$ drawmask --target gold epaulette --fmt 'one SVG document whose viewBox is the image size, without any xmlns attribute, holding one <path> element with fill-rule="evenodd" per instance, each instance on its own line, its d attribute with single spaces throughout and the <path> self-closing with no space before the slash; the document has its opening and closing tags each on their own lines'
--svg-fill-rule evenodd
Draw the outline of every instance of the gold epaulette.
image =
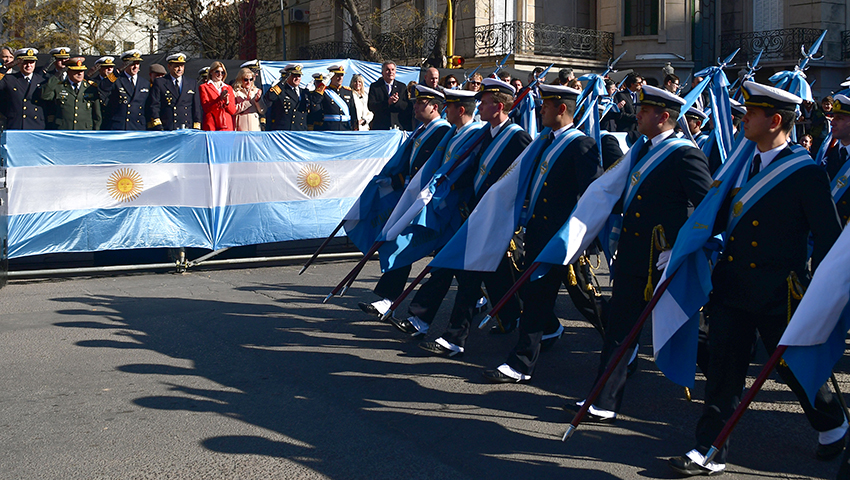
<svg viewBox="0 0 850 480">
<path fill-rule="evenodd" d="M 200 130 L 201 128 L 201 123 L 199 122 L 194 122 L 193 124 L 193 128 L 197 130 Z"/>
<path fill-rule="evenodd" d="M 155 118 L 151 120 L 148 125 L 150 127 L 154 127 L 162 125 L 162 123 L 160 119 L 159 118 Z"/>
<path fill-rule="evenodd" d="M 88 81 L 90 86 L 95 86 L 98 84 L 95 82 L 90 80 Z"/>
<path fill-rule="evenodd" d="M 278 95 L 281 93 L 281 89 L 279 85 L 276 85 L 271 88 L 271 89 L 274 93 Z"/>
<path fill-rule="evenodd" d="M 3 77 L 4 79 L 5 74 L 1 73 L 0 74 L 0 79 L 1 81 Z"/>
<path fill-rule="evenodd" d="M 353 90 L 349 87 L 347 86 L 342 86 L 341 88 L 347 90 L 351 90 L 349 91 Z"/>
<path fill-rule="evenodd" d="M 114 83 L 117 79 L 117 77 L 113 74 L 115 73 L 110 73 L 106 78 L 112 83 Z"/>
<path fill-rule="evenodd" d="M 326 87 L 324 84 L 320 84 L 320 85 L 316 87 L 315 91 L 320 94 L 323 94 Z"/>
</svg>

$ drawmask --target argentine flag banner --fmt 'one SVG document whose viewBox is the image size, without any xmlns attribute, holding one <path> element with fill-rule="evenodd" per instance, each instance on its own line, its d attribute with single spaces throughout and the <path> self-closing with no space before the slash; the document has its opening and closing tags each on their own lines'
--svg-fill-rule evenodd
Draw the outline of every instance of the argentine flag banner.
<svg viewBox="0 0 850 480">
<path fill-rule="evenodd" d="M 5 131 L 0 142 L 3 157 L 8 160 L 7 183 L 9 194 L 9 258 L 49 253 L 82 252 L 117 249 L 175 247 L 216 248 L 328 236 L 370 180 L 390 158 L 402 140 L 402 132 L 205 132 L 187 130 L 170 132 L 71 132 Z"/>
<path fill-rule="evenodd" d="M 663 284 L 668 278 L 674 277 L 652 311 L 653 341 L 655 361 L 661 371 L 672 381 L 690 388 L 694 385 L 699 319 L 696 315 L 707 301 L 712 288 L 709 255 L 703 248 L 714 238 L 712 233 L 718 212 L 726 198 L 744 169 L 750 163 L 756 144 L 743 138 L 734 148 L 729 159 L 717 172 L 716 179 L 703 199 L 681 228 L 671 252 L 671 256 L 657 285 Z"/>
<path fill-rule="evenodd" d="M 845 352 L 845 340 L 850 324 L 850 250 L 850 228 L 845 228 L 817 269 L 807 290 L 778 343 L 788 347 L 782 358 L 790 368 L 812 402 L 818 390 L 830 377 L 834 366 Z"/>
<path fill-rule="evenodd" d="M 547 126 L 533 142 L 529 144 L 493 186 L 489 188 L 470 215 L 455 234 L 429 264 L 433 268 L 449 268 L 458 270 L 494 272 L 508 249 L 509 243 L 519 223 L 523 205 L 530 181 L 531 172 L 551 130 Z"/>
</svg>

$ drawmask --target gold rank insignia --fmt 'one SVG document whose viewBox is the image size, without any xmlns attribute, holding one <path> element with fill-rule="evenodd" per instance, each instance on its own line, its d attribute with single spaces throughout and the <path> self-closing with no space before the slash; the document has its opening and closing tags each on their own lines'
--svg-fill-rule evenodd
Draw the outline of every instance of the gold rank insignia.
<svg viewBox="0 0 850 480">
<path fill-rule="evenodd" d="M 541 165 L 540 169 L 540 173 L 541 175 L 545 174 L 548 169 L 548 161 L 544 161 Z"/>
<path fill-rule="evenodd" d="M 737 217 L 741 214 L 743 207 L 743 206 L 742 202 L 738 201 L 733 206 L 733 216 Z"/>
<path fill-rule="evenodd" d="M 735 187 L 737 188 L 733 188 L 730 192 L 730 196 L 733 197 L 734 197 L 738 194 L 741 189 L 740 187 Z"/>
<path fill-rule="evenodd" d="M 634 186 L 640 181 L 641 173 L 642 172 L 635 172 L 632 176 L 631 181 L 631 185 Z"/>
<path fill-rule="evenodd" d="M 842 189 L 847 183 L 847 175 L 840 177 L 836 180 L 836 184 L 839 189 Z"/>
</svg>

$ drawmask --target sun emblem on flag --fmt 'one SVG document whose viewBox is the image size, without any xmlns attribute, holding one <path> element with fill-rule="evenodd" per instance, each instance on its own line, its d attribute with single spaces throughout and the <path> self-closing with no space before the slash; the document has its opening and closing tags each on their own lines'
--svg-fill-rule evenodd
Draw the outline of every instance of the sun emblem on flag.
<svg viewBox="0 0 850 480">
<path fill-rule="evenodd" d="M 321 166 L 317 164 L 307 164 L 299 173 L 297 179 L 297 183 L 300 190 L 310 197 L 315 197 L 320 195 L 326 191 L 329 186 L 329 176 L 327 171 Z"/>
<path fill-rule="evenodd" d="M 137 198 L 143 192 L 143 183 L 141 175 L 131 168 L 121 168 L 111 174 L 107 182 L 107 190 L 110 196 L 122 202 L 129 202 Z"/>
</svg>

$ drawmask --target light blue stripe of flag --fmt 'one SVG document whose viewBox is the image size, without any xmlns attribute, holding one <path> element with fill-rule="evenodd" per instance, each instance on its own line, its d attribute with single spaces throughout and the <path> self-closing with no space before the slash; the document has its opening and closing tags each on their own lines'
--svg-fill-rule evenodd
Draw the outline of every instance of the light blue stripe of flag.
<svg viewBox="0 0 850 480">
<path fill-rule="evenodd" d="M 783 358 L 813 403 L 817 391 L 829 378 L 836 363 L 845 353 L 845 339 L 850 326 L 850 248 L 850 230 L 846 227 L 816 270 L 808 289 L 791 319 L 779 343 L 788 347 Z"/>
</svg>

